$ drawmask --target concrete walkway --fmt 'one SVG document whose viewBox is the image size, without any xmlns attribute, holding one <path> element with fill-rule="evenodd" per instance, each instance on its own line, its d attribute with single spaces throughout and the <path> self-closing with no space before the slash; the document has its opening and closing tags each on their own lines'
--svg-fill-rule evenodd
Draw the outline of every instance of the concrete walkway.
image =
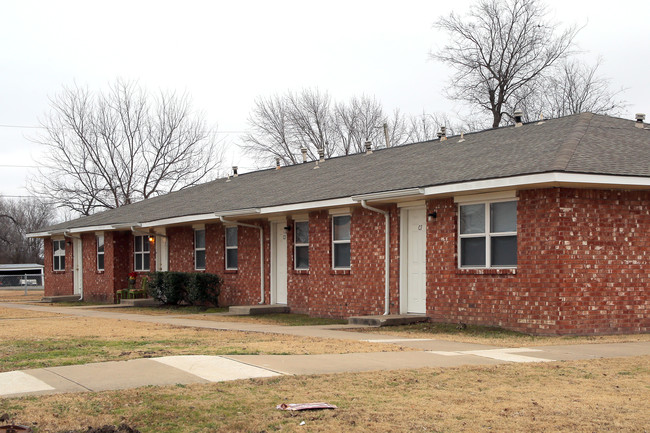
<svg viewBox="0 0 650 433">
<path fill-rule="evenodd" d="M 68 392 L 82 392 L 132 388 L 149 385 L 165 385 L 218 382 L 222 381 L 283 375 L 297 375 L 406 369 L 426 367 L 452 367 L 466 365 L 490 365 L 511 362 L 543 362 L 643 355 L 650 355 L 650 342 L 545 346 L 532 348 L 505 348 L 476 344 L 453 342 L 431 339 L 402 339 L 387 335 L 345 331 L 350 325 L 310 326 L 295 327 L 188 319 L 183 317 L 142 315 L 110 311 L 100 308 L 74 307 L 55 307 L 9 303 L 0 303 L 0 307 L 65 314 L 70 316 L 107 318 L 221 330 L 236 330 L 385 343 L 418 349 L 418 351 L 312 355 L 291 355 L 175 356 L 46 368 L 0 373 L 0 397 L 11 397 Z"/>
</svg>

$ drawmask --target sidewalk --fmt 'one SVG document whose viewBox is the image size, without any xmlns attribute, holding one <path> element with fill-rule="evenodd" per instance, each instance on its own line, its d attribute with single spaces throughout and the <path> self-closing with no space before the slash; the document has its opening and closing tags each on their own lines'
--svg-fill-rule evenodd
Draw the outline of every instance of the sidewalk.
<svg viewBox="0 0 650 433">
<path fill-rule="evenodd" d="M 650 355 L 650 342 L 563 345 L 528 348 L 504 348 L 485 345 L 426 339 L 402 339 L 380 334 L 371 334 L 343 331 L 348 325 L 294 327 L 188 319 L 170 316 L 154 316 L 131 314 L 76 307 L 47 307 L 32 305 L 0 303 L 0 307 L 60 313 L 75 316 L 108 318 L 212 329 L 235 330 L 386 343 L 419 349 L 419 351 L 316 355 L 289 355 L 175 356 L 46 368 L 0 373 L 0 397 L 11 397 L 69 392 L 82 392 L 132 388 L 149 385 L 166 385 L 215 382 L 282 375 L 300 375 L 406 369 L 429 367 L 455 367 L 465 365 L 491 365 L 512 362 L 545 362 L 645 355 Z"/>
</svg>

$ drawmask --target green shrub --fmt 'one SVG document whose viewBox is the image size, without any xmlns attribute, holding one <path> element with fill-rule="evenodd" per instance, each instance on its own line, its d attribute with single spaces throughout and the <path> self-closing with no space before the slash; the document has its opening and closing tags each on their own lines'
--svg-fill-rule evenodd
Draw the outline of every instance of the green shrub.
<svg viewBox="0 0 650 433">
<path fill-rule="evenodd" d="M 155 299 L 169 305 L 175 305 L 185 302 L 191 305 L 197 304 L 218 306 L 218 298 L 223 279 L 215 274 L 203 273 L 165 272 L 151 272 L 149 275 L 148 294 Z"/>
<path fill-rule="evenodd" d="M 185 300 L 192 305 L 200 304 L 201 305 L 210 304 L 208 305 L 218 306 L 218 298 L 223 281 L 222 278 L 214 274 L 206 273 L 190 273 L 187 287 Z"/>
<path fill-rule="evenodd" d="M 147 294 L 153 298 L 162 302 L 164 302 L 163 298 L 163 294 L 162 290 L 164 277 L 165 272 L 149 272 L 149 284 Z"/>
</svg>

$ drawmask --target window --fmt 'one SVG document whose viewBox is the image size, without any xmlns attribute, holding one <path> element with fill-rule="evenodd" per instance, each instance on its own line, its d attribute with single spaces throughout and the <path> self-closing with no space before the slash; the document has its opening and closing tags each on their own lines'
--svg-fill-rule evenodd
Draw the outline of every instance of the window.
<svg viewBox="0 0 650 433">
<path fill-rule="evenodd" d="M 149 236 L 134 236 L 134 257 L 135 265 L 134 267 L 135 271 L 149 271 L 150 267 L 150 253 Z"/>
<path fill-rule="evenodd" d="M 232 270 L 236 270 L 238 267 L 238 241 L 237 237 L 238 233 L 237 226 L 227 227 L 226 226 L 225 231 L 226 264 L 226 269 Z"/>
<path fill-rule="evenodd" d="M 294 225 L 294 266 L 296 270 L 303 270 L 309 268 L 309 225 L 308 221 L 297 221 Z"/>
<path fill-rule="evenodd" d="M 517 216 L 516 211 L 517 201 L 509 201 L 462 205 L 459 206 L 459 244 L 460 256 L 459 261 L 461 267 L 479 267 L 483 268 L 502 267 L 513 267 L 517 265 Z"/>
<path fill-rule="evenodd" d="M 332 231 L 333 253 L 333 267 L 346 269 L 350 268 L 350 258 L 351 254 L 350 245 L 350 231 L 351 215 L 345 215 L 343 216 L 333 216 L 332 221 L 333 227 Z"/>
<path fill-rule="evenodd" d="M 55 240 L 52 242 L 53 246 L 53 271 L 65 271 L 65 240 Z"/>
<path fill-rule="evenodd" d="M 206 270 L 206 262 L 205 239 L 205 229 L 196 229 L 194 232 L 195 261 L 195 270 Z"/>
<path fill-rule="evenodd" d="M 104 271 L 104 235 L 97 235 L 96 237 L 97 251 L 97 270 L 100 271 Z"/>
</svg>

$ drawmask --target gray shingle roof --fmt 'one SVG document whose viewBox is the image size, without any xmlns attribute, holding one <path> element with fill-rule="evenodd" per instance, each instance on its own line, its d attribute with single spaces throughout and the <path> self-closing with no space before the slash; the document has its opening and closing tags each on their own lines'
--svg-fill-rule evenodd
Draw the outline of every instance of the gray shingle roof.
<svg viewBox="0 0 650 433">
<path fill-rule="evenodd" d="M 507 127 L 466 134 L 463 141 L 457 136 L 441 142 L 436 140 L 374 151 L 371 155 L 359 154 L 325 160 L 317 170 L 314 162 L 243 174 L 230 180 L 220 179 L 194 187 L 49 227 L 43 231 L 137 222 L 142 223 L 161 219 L 242 209 L 275 206 L 417 187 L 436 186 L 476 180 L 481 180 L 550 172 L 563 172 L 650 177 L 650 131 L 634 127 L 634 121 L 587 113 L 527 124 L 519 128 Z"/>
</svg>

